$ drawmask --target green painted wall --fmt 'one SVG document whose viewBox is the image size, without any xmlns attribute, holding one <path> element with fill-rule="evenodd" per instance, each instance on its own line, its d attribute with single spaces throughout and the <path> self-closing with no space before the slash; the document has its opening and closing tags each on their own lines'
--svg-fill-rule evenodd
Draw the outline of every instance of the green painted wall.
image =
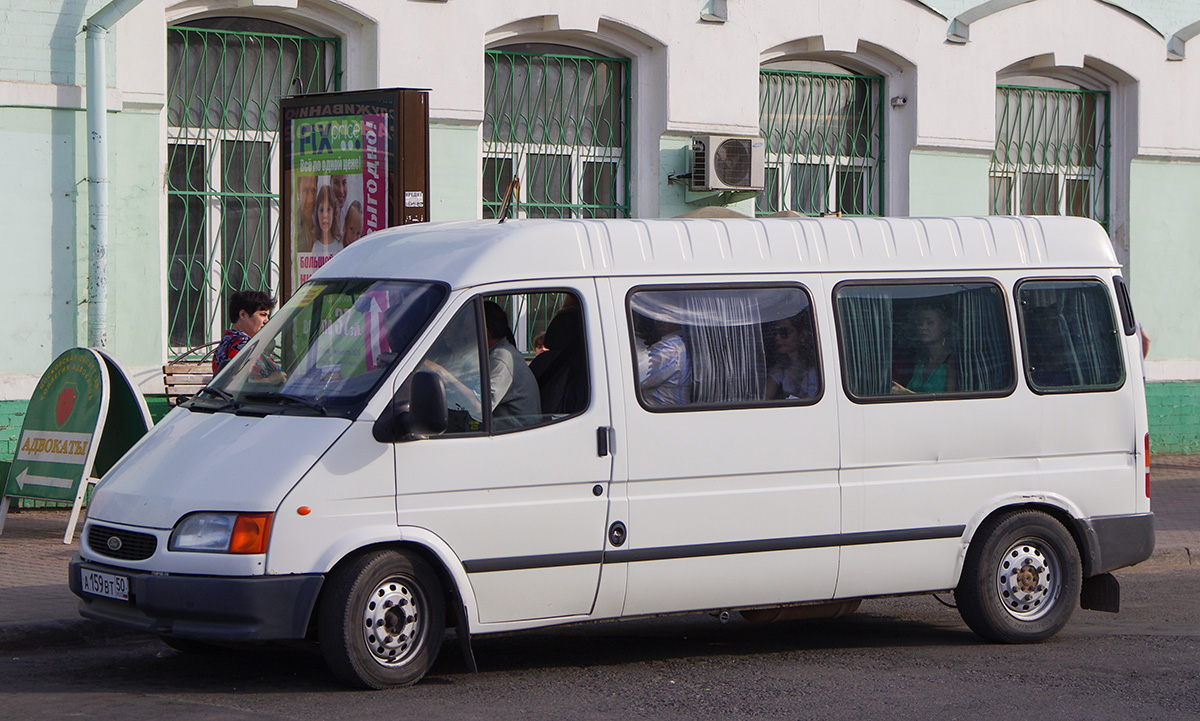
<svg viewBox="0 0 1200 721">
<path fill-rule="evenodd" d="M 479 181 L 480 166 L 479 129 L 474 125 L 459 125 L 430 123 L 430 167 L 431 221 L 440 221 L 474 219 L 481 216 Z"/>
<path fill-rule="evenodd" d="M 1135 309 L 1153 339 L 1150 350 L 1150 360 L 1189 359 L 1200 358 L 1200 315 L 1196 311 L 1196 268 L 1200 267 L 1200 245 L 1196 241 L 1200 220 L 1200 162 L 1137 160 L 1131 165 L 1130 210 L 1130 283 Z"/>
<path fill-rule="evenodd" d="M 1193 454 L 1200 453 L 1200 382 L 1166 382 L 1162 383 L 1147 383 L 1146 396 L 1152 453 L 1180 453 Z"/>
<path fill-rule="evenodd" d="M 0 460 L 11 460 L 15 454 L 18 437 L 23 423 L 28 401 L 22 400 L 18 401 L 0 401 Z"/>
<path fill-rule="evenodd" d="M 84 111 L 29 108 L 0 108 L 0 166 L 9 170 L 0 175 L 0 215 L 6 219 L 3 281 L 0 285 L 0 307 L 17 310 L 0 315 L 0 336 L 9 341 L 0 345 L 0 369 L 7 374 L 40 374 L 60 352 L 87 341 L 88 213 L 86 119 Z M 109 147 L 122 149 L 109 155 L 110 186 L 108 275 L 108 347 L 127 367 L 161 364 L 163 302 L 161 298 L 160 181 L 159 117 L 153 113 L 109 113 Z"/>
<path fill-rule="evenodd" d="M 77 344 L 78 281 L 80 273 L 79 240 L 81 233 L 86 246 L 86 223 L 80 224 L 77 209 L 81 204 L 86 214 L 86 197 L 83 186 L 85 158 L 74 151 L 80 131 L 75 119 L 81 112 L 0 108 L 0 168 L 0 217 L 5 217 L 4 268 L 0 285 L 0 308 L 10 309 L 0 316 L 0 364 L 3 373 L 41 374 L 59 352 Z"/>
<path fill-rule="evenodd" d="M 693 210 L 695 206 L 687 204 L 685 200 L 685 182 L 669 183 L 668 176 L 688 173 L 691 142 L 690 137 L 664 136 L 660 138 L 658 183 L 659 197 L 659 208 L 658 217 L 671 218 Z"/>
<path fill-rule="evenodd" d="M 161 240 L 161 173 L 160 120 L 157 114 L 122 113 L 109 115 L 110 148 L 120 148 L 121 152 L 109 155 L 111 183 L 110 192 L 108 270 L 108 350 L 127 367 L 157 366 L 163 362 L 165 295 L 165 281 L 162 277 L 164 247 Z M 86 317 L 83 313 L 84 331 L 80 338 L 86 340 Z M 81 225 L 87 227 L 86 204 Z M 86 295 L 86 277 L 81 292 Z"/>
<path fill-rule="evenodd" d="M 668 176 L 690 173 L 691 164 L 691 136 L 664 135 L 660 138 L 658 183 L 659 197 L 659 208 L 656 217 L 671 218 L 708 206 L 723 206 L 753 218 L 755 211 L 754 197 L 735 199 L 743 193 L 736 194 L 724 192 L 692 193 L 687 191 L 687 181 L 668 182 Z M 648 217 L 643 213 L 638 217 Z"/>
<path fill-rule="evenodd" d="M 990 163 L 990 153 L 959 153 L 924 150 L 913 150 L 909 157 L 909 216 L 982 216 L 988 214 L 988 175 Z"/>
</svg>

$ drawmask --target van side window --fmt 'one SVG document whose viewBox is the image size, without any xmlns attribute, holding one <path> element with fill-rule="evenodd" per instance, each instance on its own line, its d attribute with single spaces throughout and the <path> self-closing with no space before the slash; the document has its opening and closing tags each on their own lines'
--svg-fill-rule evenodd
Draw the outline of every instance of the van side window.
<svg viewBox="0 0 1200 721">
<path fill-rule="evenodd" d="M 445 435 L 482 432 L 485 428 L 481 402 L 483 391 L 480 356 L 478 303 L 472 301 L 462 308 L 442 333 L 418 366 L 417 371 L 433 371 L 440 376 L 445 387 L 449 421 Z"/>
<path fill-rule="evenodd" d="M 528 383 L 530 375 L 535 383 L 532 387 L 533 403 L 524 403 L 513 417 L 505 418 L 504 406 L 509 404 L 496 398 L 498 391 L 493 387 L 493 404 L 501 403 L 496 412 L 495 429 L 535 426 L 555 421 L 585 411 L 589 404 L 588 358 L 582 308 L 578 296 L 568 291 L 538 291 L 488 296 L 486 302 L 495 304 L 503 310 L 513 335 L 507 340 L 519 353 L 528 370 L 519 374 Z M 493 376 L 495 380 L 496 346 L 488 351 L 493 360 Z M 507 393 L 521 392 L 519 378 Z"/>
<path fill-rule="evenodd" d="M 445 386 L 450 422 L 445 435 L 509 431 L 542 425 L 585 411 L 589 403 L 588 363 L 581 307 L 578 297 L 571 292 L 550 291 L 492 295 L 474 298 L 454 317 L 417 368 L 437 372 Z"/>
<path fill-rule="evenodd" d="M 812 304 L 807 290 L 797 286 L 773 287 L 740 287 L 716 286 L 706 288 L 636 290 L 629 295 L 628 303 L 637 370 L 639 402 L 649 410 L 692 409 L 817 402 L 822 391 Z"/>
<path fill-rule="evenodd" d="M 851 399 L 868 401 L 923 400 L 940 397 L 993 396 L 1009 394 L 1014 384 L 1011 336 L 1001 287 L 990 282 L 956 282 L 952 283 L 842 284 L 835 289 L 839 341 L 841 345 L 845 388 Z"/>
<path fill-rule="evenodd" d="M 1025 359 L 1025 374 L 1030 387 L 1037 393 L 1059 393 L 1115 390 L 1123 385 L 1125 374 L 1116 319 L 1107 287 L 1099 280 L 1031 280 L 1018 283 L 1017 294 L 1020 327 Z"/>
</svg>

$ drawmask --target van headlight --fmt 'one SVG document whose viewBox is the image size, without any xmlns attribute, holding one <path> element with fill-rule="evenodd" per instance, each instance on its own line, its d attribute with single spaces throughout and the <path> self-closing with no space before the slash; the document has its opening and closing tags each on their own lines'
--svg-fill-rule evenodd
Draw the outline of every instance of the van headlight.
<svg viewBox="0 0 1200 721">
<path fill-rule="evenodd" d="M 173 551 L 243 554 L 265 554 L 273 513 L 200 512 L 187 515 L 178 522 L 171 535 L 168 548 Z"/>
</svg>

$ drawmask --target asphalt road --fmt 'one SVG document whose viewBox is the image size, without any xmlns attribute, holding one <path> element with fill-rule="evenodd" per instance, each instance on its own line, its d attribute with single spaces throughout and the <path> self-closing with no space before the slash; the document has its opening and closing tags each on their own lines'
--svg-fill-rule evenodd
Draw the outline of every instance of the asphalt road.
<svg viewBox="0 0 1200 721">
<path fill-rule="evenodd" d="M 866 601 L 855 615 L 837 620 L 758 624 L 700 616 L 602 624 L 477 639 L 474 647 L 481 672 L 467 673 L 451 636 L 431 673 L 416 687 L 377 692 L 351 691 L 336 685 L 312 648 L 261 647 L 206 654 L 179 654 L 151 638 L 37 650 L 0 659 L 0 719 L 157 719 L 221 721 L 228 719 L 655 719 L 757 718 L 768 719 L 1089 719 L 1200 719 L 1200 572 L 1184 567 L 1127 570 L 1118 574 L 1123 590 L 1121 614 L 1077 611 L 1067 629 L 1051 641 L 1032 646 L 1001 646 L 982 643 L 960 621 L 956 612 L 928 596 Z"/>
</svg>

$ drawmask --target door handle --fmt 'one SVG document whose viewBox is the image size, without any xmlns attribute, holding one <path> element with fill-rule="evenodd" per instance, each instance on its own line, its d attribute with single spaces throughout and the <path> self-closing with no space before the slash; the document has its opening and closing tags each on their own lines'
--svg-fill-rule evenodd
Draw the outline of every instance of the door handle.
<svg viewBox="0 0 1200 721">
<path fill-rule="evenodd" d="M 610 427 L 602 427 L 597 428 L 597 449 L 598 457 L 604 457 L 609 455 L 609 449 Z"/>
</svg>

